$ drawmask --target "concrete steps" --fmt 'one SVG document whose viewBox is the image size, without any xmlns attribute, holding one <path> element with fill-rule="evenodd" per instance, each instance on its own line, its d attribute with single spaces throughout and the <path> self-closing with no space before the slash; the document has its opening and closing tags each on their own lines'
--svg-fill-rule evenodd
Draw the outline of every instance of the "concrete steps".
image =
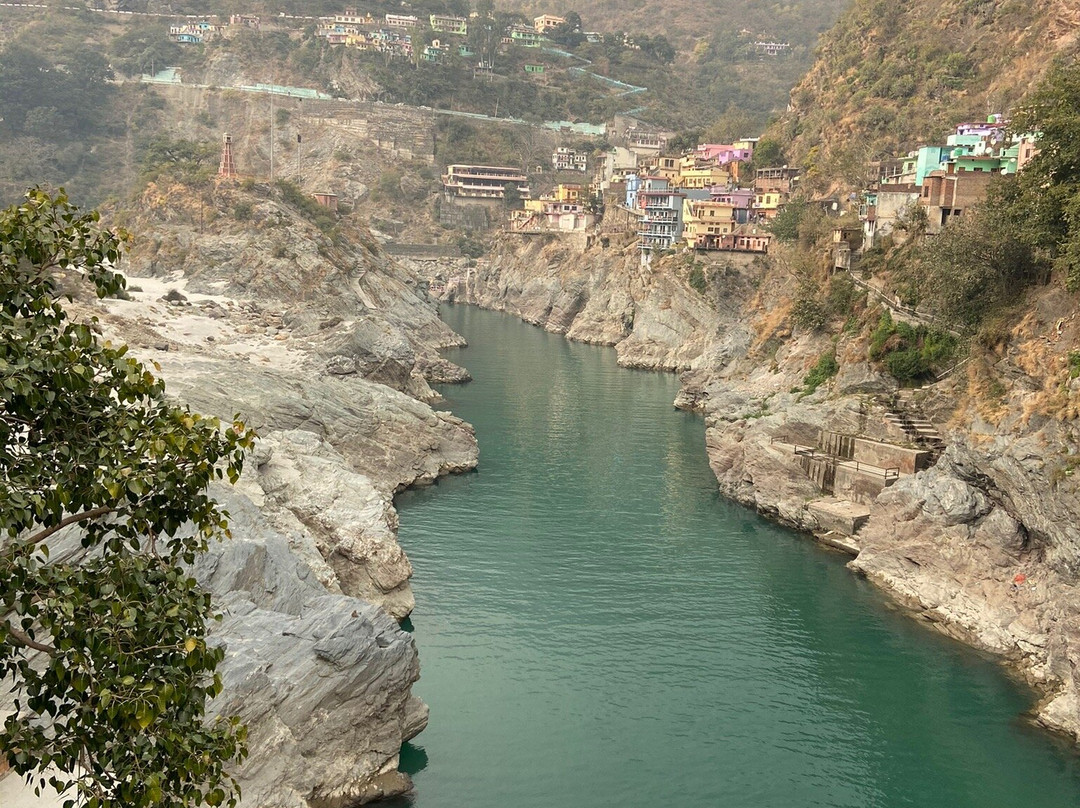
<svg viewBox="0 0 1080 808">
<path fill-rule="evenodd" d="M 925 417 L 912 400 L 913 390 L 902 390 L 891 399 L 883 399 L 879 402 L 885 407 L 884 421 L 902 432 L 910 442 L 926 449 L 931 453 L 933 464 L 939 459 L 947 445 L 943 437 L 931 421 Z"/>
</svg>

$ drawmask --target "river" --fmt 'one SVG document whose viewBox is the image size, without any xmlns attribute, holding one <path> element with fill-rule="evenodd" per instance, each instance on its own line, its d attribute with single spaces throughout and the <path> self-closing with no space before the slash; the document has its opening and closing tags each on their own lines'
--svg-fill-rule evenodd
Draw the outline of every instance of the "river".
<svg viewBox="0 0 1080 808">
<path fill-rule="evenodd" d="M 395 804 L 421 808 L 504 808 L 803 807 L 1033 808 L 1080 805 L 1080 760 L 1068 746 L 1031 727 L 1022 717 L 1034 698 L 990 659 L 936 634 L 895 610 L 879 592 L 844 568 L 846 559 L 721 498 L 706 461 L 702 420 L 671 408 L 678 382 L 673 375 L 619 369 L 612 349 L 575 344 L 502 314 L 446 305 L 442 316 L 471 344 L 446 355 L 471 370 L 473 383 L 443 388 L 450 410 L 475 425 L 481 451 L 479 470 L 399 495 L 400 540 L 414 563 L 417 607 L 412 619 L 423 675 L 413 690 L 431 706 L 430 726 L 403 751 L 402 768 L 414 774 L 416 794 Z"/>
</svg>

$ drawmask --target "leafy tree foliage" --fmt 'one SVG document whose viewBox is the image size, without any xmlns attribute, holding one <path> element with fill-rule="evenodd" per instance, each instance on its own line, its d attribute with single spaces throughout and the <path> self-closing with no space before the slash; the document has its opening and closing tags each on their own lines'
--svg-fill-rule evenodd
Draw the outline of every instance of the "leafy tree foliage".
<svg viewBox="0 0 1080 808">
<path fill-rule="evenodd" d="M 952 222 L 920 251 L 916 269 L 915 286 L 918 298 L 926 302 L 953 325 L 962 329 L 974 329 L 990 313 L 1017 300 L 1018 291 L 1045 278 L 1045 268 L 1026 242 L 1025 229 L 1027 224 L 1003 198 L 1015 189 L 1015 180 L 1005 180 L 1005 187 L 995 188 L 987 201 L 966 212 L 958 221 Z"/>
<path fill-rule="evenodd" d="M 910 382 L 922 379 L 936 371 L 944 370 L 944 365 L 954 358 L 958 347 L 957 340 L 949 333 L 923 325 L 913 326 L 905 322 L 894 322 L 889 312 L 885 310 L 871 336 L 869 354 L 871 359 L 882 363 L 887 371 L 901 382 Z"/>
<path fill-rule="evenodd" d="M 0 52 L 0 128 L 16 135 L 32 128 L 34 134 L 45 134 L 48 141 L 63 140 L 95 130 L 102 124 L 102 108 L 114 90 L 108 83 L 113 74 L 106 60 L 99 52 L 83 46 L 48 57 L 41 52 L 12 42 Z"/>
<path fill-rule="evenodd" d="M 800 238 L 800 225 L 809 212 L 809 205 L 802 199 L 796 198 L 786 204 L 768 225 L 770 231 L 778 240 L 791 242 Z"/>
<path fill-rule="evenodd" d="M 181 55 L 181 46 L 163 36 L 160 24 L 155 23 L 150 25 L 132 24 L 125 32 L 111 43 L 112 64 L 116 70 L 127 76 L 134 76 L 177 64 Z"/>
<path fill-rule="evenodd" d="M 703 130 L 698 128 L 681 131 L 668 141 L 668 151 L 671 153 L 680 153 L 692 150 L 700 143 L 702 142 Z"/>
<path fill-rule="evenodd" d="M 149 181 L 168 180 L 185 184 L 197 184 L 209 180 L 216 167 L 218 151 L 214 144 L 196 142 L 183 139 L 174 139 L 166 135 L 156 135 L 139 143 L 141 170 L 144 179 Z"/>
<path fill-rule="evenodd" d="M 120 259 L 122 237 L 99 228 L 97 213 L 80 214 L 65 197 L 32 190 L 22 203 L 0 213 L 0 581 L 0 682 L 15 695 L 15 709 L 0 728 L 0 753 L 14 771 L 41 786 L 47 781 L 67 797 L 65 805 L 104 808 L 235 804 L 235 784 L 225 770 L 226 763 L 244 755 L 245 730 L 232 718 L 207 726 L 204 706 L 222 687 L 215 669 L 224 652 L 206 642 L 206 621 L 215 616 L 209 599 L 184 569 L 212 538 L 227 532 L 225 516 L 206 493 L 210 481 L 226 476 L 235 481 L 253 436 L 239 421 L 226 428 L 166 399 L 164 384 L 121 347 L 98 343 L 91 323 L 71 321 L 60 304 L 58 275 L 88 278 L 101 296 L 120 292 L 125 281 L 112 269 Z"/>
<path fill-rule="evenodd" d="M 1015 214 L 1023 213 L 1027 222 L 1024 237 L 1025 242 L 1064 273 L 1070 290 L 1080 289 L 1080 64 L 1072 61 L 1055 63 L 1037 90 L 1014 116 L 1012 124 L 1017 131 L 1038 131 L 1042 133 L 1039 143 L 1040 153 L 1017 177 L 1012 186 L 1004 190 L 999 200 L 1000 205 Z"/>
<path fill-rule="evenodd" d="M 756 145 L 753 154 L 751 170 L 763 168 L 780 166 L 786 164 L 780 143 L 775 139 L 768 137 L 762 137 Z"/>
</svg>

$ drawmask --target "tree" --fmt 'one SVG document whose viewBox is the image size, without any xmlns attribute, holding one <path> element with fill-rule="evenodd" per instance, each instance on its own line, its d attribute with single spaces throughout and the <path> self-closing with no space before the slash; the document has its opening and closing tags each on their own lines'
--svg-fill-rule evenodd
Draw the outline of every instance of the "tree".
<svg viewBox="0 0 1080 808">
<path fill-rule="evenodd" d="M 1018 132 L 1039 132 L 1039 153 L 1030 164 L 1016 176 L 1015 183 L 1004 187 L 997 202 L 1026 220 L 1025 240 L 1039 255 L 1050 260 L 1064 273 L 1067 286 L 1074 291 L 1080 289 L 1080 63 L 1060 61 L 1053 65 L 1042 83 L 1013 118 L 1012 127 Z"/>
<path fill-rule="evenodd" d="M 104 57 L 83 45 L 64 52 L 50 53 L 51 58 L 29 47 L 12 43 L 0 50 L 0 128 L 19 134 L 28 119 L 38 127 L 49 109 L 60 110 L 64 113 L 49 130 L 49 140 L 55 142 L 94 131 L 102 123 L 104 108 L 115 89 L 109 82 L 114 77 Z M 32 114 L 38 109 L 45 109 L 45 113 Z"/>
<path fill-rule="evenodd" d="M 699 128 L 681 131 L 668 141 L 668 150 L 674 153 L 680 153 L 694 150 L 698 144 L 702 143 L 702 137 L 703 131 Z"/>
<path fill-rule="evenodd" d="M 503 200 L 504 206 L 508 209 L 518 209 L 521 205 L 521 195 L 518 186 L 512 182 L 507 182 L 504 186 L 504 195 Z"/>
<path fill-rule="evenodd" d="M 780 166 L 785 162 L 780 143 L 772 138 L 764 137 L 757 142 L 753 152 L 751 166 L 751 171 L 763 168 Z"/>
<path fill-rule="evenodd" d="M 991 312 L 1016 302 L 1024 288 L 1045 279 L 1045 268 L 1024 241 L 1025 221 L 1014 218 L 1004 206 L 994 203 L 996 189 L 988 201 L 966 210 L 958 220 L 951 222 L 918 253 L 917 270 L 917 289 L 920 299 L 924 299 L 954 327 L 974 329 Z"/>
<path fill-rule="evenodd" d="M 121 291 L 125 280 L 114 272 L 125 236 L 102 230 L 96 213 L 80 214 L 64 196 L 30 191 L 23 202 L 0 213 L 0 541 L 0 683 L 15 696 L 14 709 L 0 729 L 0 753 L 14 771 L 41 786 L 47 782 L 67 797 L 65 804 L 102 808 L 236 804 L 235 785 L 224 766 L 245 754 L 245 730 L 234 717 L 206 725 L 204 704 L 222 688 L 215 669 L 224 652 L 206 641 L 206 621 L 214 616 L 211 601 L 185 569 L 213 538 L 227 533 L 226 517 L 206 493 L 209 482 L 226 476 L 235 481 L 254 435 L 237 421 L 226 428 L 166 399 L 164 383 L 120 347 L 97 341 L 93 322 L 73 322 L 58 300 L 61 281 L 90 280 L 100 297 Z"/>
</svg>

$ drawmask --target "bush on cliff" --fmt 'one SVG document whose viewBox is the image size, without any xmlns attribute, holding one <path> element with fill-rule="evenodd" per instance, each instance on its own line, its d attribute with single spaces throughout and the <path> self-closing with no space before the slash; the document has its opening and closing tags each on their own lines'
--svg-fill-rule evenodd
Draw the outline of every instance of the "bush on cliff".
<svg viewBox="0 0 1080 808">
<path fill-rule="evenodd" d="M 206 642 L 206 621 L 215 616 L 210 600 L 185 569 L 210 540 L 227 532 L 226 516 L 206 494 L 210 481 L 226 476 L 235 481 L 253 436 L 238 422 L 226 428 L 166 399 L 164 384 L 120 347 L 97 341 L 92 323 L 71 321 L 59 302 L 59 275 L 89 279 L 100 297 L 121 292 L 125 281 L 112 270 L 120 258 L 122 238 L 99 227 L 96 213 L 80 214 L 65 198 L 33 190 L 21 204 L 0 212 L 0 465 L 0 582 L 0 692 L 12 692 L 15 702 L 0 731 L 0 756 L 16 773 L 42 785 L 47 782 L 67 798 L 64 805 L 97 808 L 236 804 L 234 785 L 224 766 L 244 753 L 245 730 L 233 719 L 204 723 L 206 700 L 221 691 L 215 669 L 224 652 Z"/>
<path fill-rule="evenodd" d="M 954 359 L 958 348 L 958 342 L 955 337 L 947 332 L 921 325 L 914 327 L 905 322 L 894 322 L 889 312 L 885 310 L 871 336 L 869 351 L 870 359 L 882 363 L 887 371 L 900 382 L 913 382 L 945 369 L 946 365 Z"/>
</svg>

